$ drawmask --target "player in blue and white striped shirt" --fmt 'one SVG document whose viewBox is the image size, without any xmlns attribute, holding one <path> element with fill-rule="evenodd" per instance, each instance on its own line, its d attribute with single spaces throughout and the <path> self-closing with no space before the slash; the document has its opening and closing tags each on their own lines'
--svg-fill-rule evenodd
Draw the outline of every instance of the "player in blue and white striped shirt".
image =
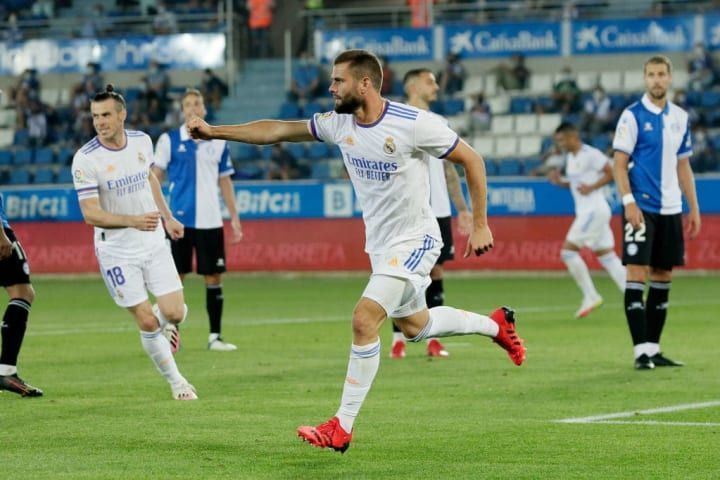
<svg viewBox="0 0 720 480">
<path fill-rule="evenodd" d="M 625 292 L 625 310 L 633 342 L 636 369 L 651 369 L 657 366 L 681 366 L 682 364 L 666 357 L 660 352 L 659 342 L 665 322 L 673 267 L 684 265 L 684 244 L 682 222 L 682 193 L 689 207 L 687 232 L 692 239 L 700 233 L 701 222 L 693 175 L 689 161 L 692 151 L 688 113 L 667 99 L 667 93 L 672 80 L 672 65 L 667 57 L 658 55 L 646 60 L 644 67 L 646 92 L 642 99 L 625 109 L 618 123 L 613 144 L 615 164 L 615 181 L 624 206 L 623 263 L 627 264 L 627 280 Z M 648 275 L 650 283 L 646 304 L 642 300 Z"/>
<path fill-rule="evenodd" d="M 206 305 L 210 326 L 208 349 L 215 351 L 235 351 L 238 347 L 220 338 L 223 301 L 221 276 L 226 270 L 223 227 L 219 198 L 221 194 L 228 209 L 232 231 L 231 242 L 236 243 L 242 238 L 242 230 L 235 203 L 234 190 L 231 179 L 234 171 L 226 140 L 195 141 L 189 136 L 186 126 L 182 126 L 160 136 L 156 146 L 153 171 L 160 181 L 167 175 L 170 185 L 170 196 L 169 205 L 173 214 L 185 227 L 185 237 L 172 242 L 172 252 L 176 267 L 182 279 L 192 270 L 193 251 L 195 252 L 197 273 L 204 275 L 206 286 Z M 188 89 L 181 98 L 182 110 L 186 120 L 194 116 L 205 118 L 206 112 L 202 95 L 197 89 Z"/>
</svg>

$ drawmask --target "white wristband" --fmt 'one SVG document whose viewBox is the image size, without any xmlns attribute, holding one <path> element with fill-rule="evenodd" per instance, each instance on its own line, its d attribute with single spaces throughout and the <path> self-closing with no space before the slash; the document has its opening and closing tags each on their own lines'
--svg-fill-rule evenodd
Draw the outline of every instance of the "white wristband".
<svg viewBox="0 0 720 480">
<path fill-rule="evenodd" d="M 634 197 L 632 193 L 629 193 L 622 196 L 622 202 L 623 206 L 627 206 L 628 204 L 635 203 L 635 201 Z"/>
</svg>

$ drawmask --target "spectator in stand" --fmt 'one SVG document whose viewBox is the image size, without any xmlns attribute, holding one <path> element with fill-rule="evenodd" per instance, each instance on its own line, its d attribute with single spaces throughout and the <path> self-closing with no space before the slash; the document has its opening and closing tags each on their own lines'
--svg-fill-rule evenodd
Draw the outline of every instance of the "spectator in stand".
<svg viewBox="0 0 720 480">
<path fill-rule="evenodd" d="M 470 111 L 470 122 L 471 128 L 474 133 L 489 131 L 491 126 L 492 114 L 490 106 L 486 101 L 483 92 L 480 92 L 476 97 L 473 105 Z"/>
<path fill-rule="evenodd" d="M 581 96 L 581 92 L 575 80 L 571 67 L 565 66 L 562 70 L 560 78 L 553 88 L 552 96 L 555 110 L 563 114 L 575 113 L 579 111 L 581 107 L 580 102 Z"/>
<path fill-rule="evenodd" d="M 268 180 L 289 180 L 306 178 L 310 175 L 308 169 L 300 164 L 293 154 L 286 149 L 279 143 L 273 145 L 272 149 L 271 164 L 268 173 Z"/>
<path fill-rule="evenodd" d="M 383 56 L 379 58 L 381 62 L 383 77 L 383 82 L 381 90 L 381 96 L 387 96 L 391 95 L 394 87 L 395 75 L 394 71 L 389 65 L 387 57 Z"/>
<path fill-rule="evenodd" d="M 11 43 L 15 42 L 19 42 L 23 40 L 23 34 L 20 28 L 17 23 L 17 15 L 15 12 L 11 12 L 7 19 L 7 27 L 2 33 L 1 40 Z"/>
<path fill-rule="evenodd" d="M 432 6 L 434 0 L 407 0 L 407 4 L 410 8 L 411 20 L 411 26 L 414 28 L 424 28 L 429 26 L 429 10 Z"/>
<path fill-rule="evenodd" d="M 55 11 L 55 2 L 52 0 L 35 0 L 32 6 L 31 11 L 33 16 L 48 18 L 53 18 Z"/>
<path fill-rule="evenodd" d="M 586 100 L 582 116 L 581 129 L 584 132 L 588 132 L 595 134 L 611 130 L 614 122 L 611 100 L 601 85 L 597 85 L 593 91 L 591 97 Z"/>
<path fill-rule="evenodd" d="M 447 58 L 443 70 L 438 75 L 441 92 L 446 95 L 451 96 L 463 89 L 465 79 L 467 76 L 467 72 L 464 66 L 461 62 L 459 55 L 455 53 L 450 53 Z"/>
<path fill-rule="evenodd" d="M 496 75 L 498 87 L 504 90 L 522 90 L 527 89 L 531 72 L 525 65 L 525 57 L 520 54 L 514 54 L 511 58 L 511 63 L 509 66 L 503 62 L 493 70 Z"/>
<path fill-rule="evenodd" d="M 682 89 L 678 89 L 675 93 L 673 100 L 674 103 L 682 108 L 688 113 L 689 121 L 691 126 L 696 125 L 705 125 L 705 120 L 702 116 L 697 110 L 694 106 L 689 105 L 686 91 Z"/>
<path fill-rule="evenodd" d="M 702 42 L 696 43 L 687 63 L 687 67 L 689 75 L 689 81 L 688 85 L 690 90 L 698 91 L 702 91 L 714 85 L 716 77 L 714 62 L 712 57 Z"/>
<path fill-rule="evenodd" d="M 222 102 L 222 98 L 228 95 L 229 91 L 226 83 L 209 68 L 206 68 L 203 73 L 200 90 L 202 94 L 209 106 L 216 110 L 220 108 Z"/>
<path fill-rule="evenodd" d="M 693 155 L 691 158 L 691 163 L 694 171 L 699 173 L 713 171 L 717 168 L 717 158 L 712 145 L 708 137 L 706 127 L 697 125 L 692 128 L 693 150 Z"/>
<path fill-rule="evenodd" d="M 320 93 L 321 71 L 320 67 L 310 56 L 306 51 L 302 51 L 300 56 L 293 69 L 289 96 L 291 100 L 305 103 L 313 99 Z"/>
<path fill-rule="evenodd" d="M 175 14 L 167 8 L 164 2 L 159 1 L 157 4 L 155 16 L 153 20 L 153 31 L 155 34 L 162 35 L 177 33 L 178 29 L 177 20 Z"/>
<path fill-rule="evenodd" d="M 103 4 L 95 4 L 92 8 L 92 13 L 84 19 L 84 22 L 79 33 L 82 38 L 92 38 L 101 37 L 107 34 L 112 29 L 112 23 L 110 18 L 106 15 Z"/>
<path fill-rule="evenodd" d="M 48 118 L 46 109 L 39 99 L 35 98 L 30 101 L 28 109 L 25 115 L 26 123 L 29 135 L 30 143 L 30 147 L 40 147 L 46 144 L 48 136 Z"/>
<path fill-rule="evenodd" d="M 149 65 L 148 73 L 143 80 L 146 98 L 149 100 L 152 97 L 157 97 L 163 102 L 165 102 L 168 96 L 168 92 L 171 86 L 170 79 L 168 75 L 156 60 L 152 60 Z"/>
<path fill-rule="evenodd" d="M 249 15 L 248 22 L 248 26 L 250 30 L 250 42 L 251 46 L 250 51 L 251 55 L 261 58 L 269 57 L 271 55 L 270 30 L 273 20 L 273 10 L 275 6 L 273 0 L 247 0 L 247 7 Z"/>
</svg>

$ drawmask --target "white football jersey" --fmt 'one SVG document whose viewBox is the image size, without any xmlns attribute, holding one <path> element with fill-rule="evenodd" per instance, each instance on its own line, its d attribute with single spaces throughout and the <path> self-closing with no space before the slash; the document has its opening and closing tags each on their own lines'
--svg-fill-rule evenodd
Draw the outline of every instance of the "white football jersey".
<svg viewBox="0 0 720 480">
<path fill-rule="evenodd" d="M 122 215 L 139 215 L 150 212 L 158 211 L 149 182 L 150 168 L 153 161 L 153 146 L 149 135 L 139 131 L 126 130 L 126 144 L 122 149 L 112 150 L 102 145 L 97 137 L 86 144 L 77 151 L 73 159 L 72 168 L 74 184 L 79 200 L 98 197 L 101 208 L 110 213 Z M 156 230 L 151 232 L 142 231 L 132 228 L 118 228 L 112 229 L 95 227 L 95 243 L 104 242 L 104 246 L 115 247 L 121 252 L 131 255 L 145 250 L 158 243 L 164 242 L 165 236 L 161 221 Z"/>
<path fill-rule="evenodd" d="M 586 144 L 582 144 L 580 150 L 575 154 L 568 152 L 566 156 L 565 172 L 575 204 L 576 213 L 580 213 L 601 208 L 609 208 L 608 204 L 602 189 L 597 189 L 585 196 L 578 191 L 578 187 L 582 184 L 590 185 L 598 181 L 603 175 L 603 168 L 609 161 L 608 157 L 599 150 Z"/>
<path fill-rule="evenodd" d="M 353 115 L 330 112 L 315 114 L 307 124 L 315 139 L 339 146 L 349 175 L 355 189 L 366 227 L 366 253 L 381 253 L 398 244 L 429 235 L 440 241 L 439 228 L 429 202 L 428 155 L 442 159 L 453 150 L 459 141 L 459 137 L 440 117 L 407 105 L 386 100 L 383 112 L 378 120 L 371 124 L 358 124 Z"/>
<path fill-rule="evenodd" d="M 430 156 L 429 157 L 430 203 L 435 217 L 439 218 L 450 217 L 452 212 L 445 174 L 445 160 Z M 440 121 L 447 123 L 445 119 L 439 116 L 435 115 Z M 430 115 L 434 115 L 430 111 Z"/>
</svg>

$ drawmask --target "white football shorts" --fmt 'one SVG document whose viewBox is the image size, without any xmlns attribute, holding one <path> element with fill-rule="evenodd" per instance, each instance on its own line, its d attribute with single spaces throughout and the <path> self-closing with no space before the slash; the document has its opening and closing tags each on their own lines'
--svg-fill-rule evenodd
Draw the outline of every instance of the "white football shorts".
<svg viewBox="0 0 720 480">
<path fill-rule="evenodd" d="M 614 247 L 614 237 L 610 225 L 611 214 L 609 209 L 599 209 L 578 213 L 569 230 L 566 236 L 567 241 L 579 247 L 588 247 L 595 251 L 602 250 Z"/>
<path fill-rule="evenodd" d="M 170 247 L 167 242 L 162 242 L 153 247 L 134 256 L 129 256 L 127 252 L 118 255 L 117 247 L 109 249 L 101 243 L 96 246 L 96 254 L 102 275 L 109 292 L 116 304 L 125 308 L 135 306 L 148 299 L 148 290 L 156 297 L 180 290 L 183 288 L 172 257 Z"/>
<path fill-rule="evenodd" d="M 442 241 L 427 235 L 421 239 L 400 244 L 381 254 L 371 254 L 372 275 L 362 296 L 378 302 L 390 318 L 403 318 L 426 308 L 425 291 L 431 281 L 429 274 L 440 254 L 442 246 Z"/>
</svg>

